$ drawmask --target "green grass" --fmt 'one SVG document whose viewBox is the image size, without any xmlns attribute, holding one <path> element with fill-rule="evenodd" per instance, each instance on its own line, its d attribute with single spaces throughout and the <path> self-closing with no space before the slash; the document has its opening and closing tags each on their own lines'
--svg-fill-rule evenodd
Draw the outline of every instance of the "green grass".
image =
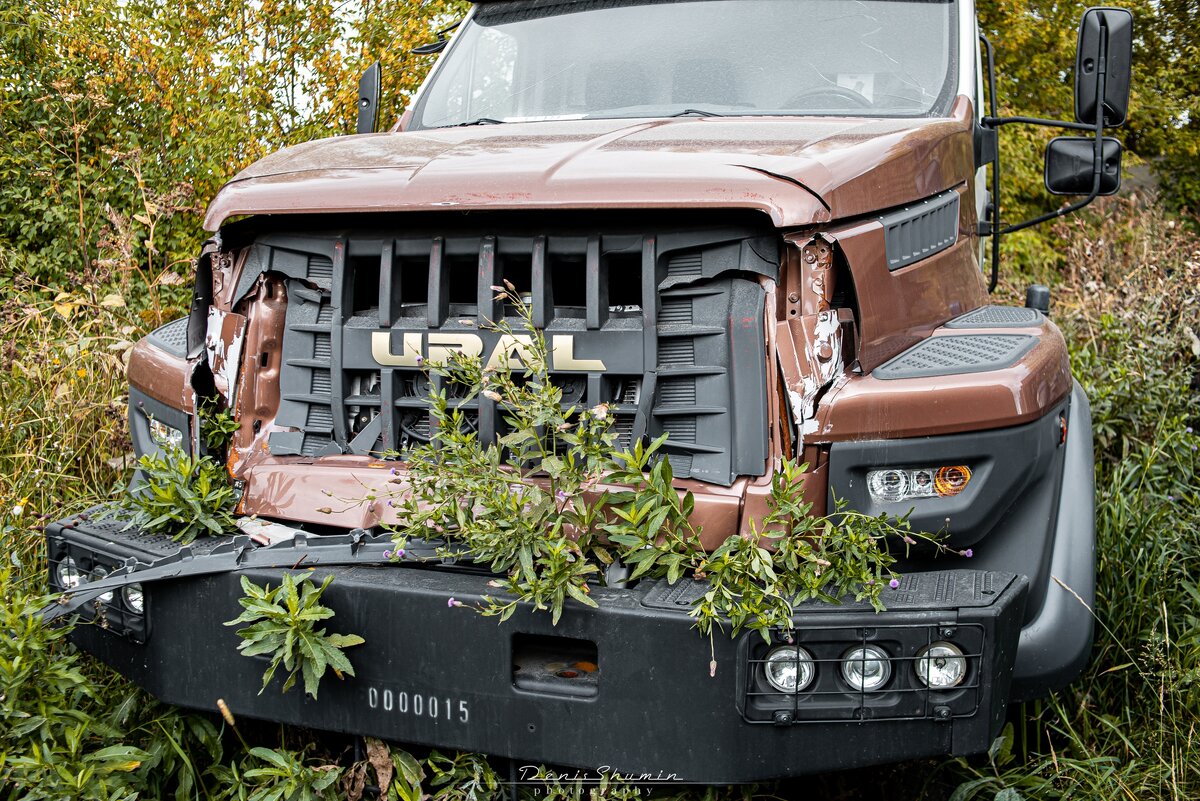
<svg viewBox="0 0 1200 801">
<path fill-rule="evenodd" d="M 1191 799 L 1200 797 L 1200 485 L 1200 395 L 1195 384 L 1200 353 L 1200 242 L 1148 205 L 1112 201 L 1098 213 L 1061 224 L 1047 239 L 1069 267 L 1055 277 L 1055 318 L 1069 339 L 1075 372 L 1092 402 L 1096 447 L 1098 564 L 1097 639 L 1091 664 L 1081 679 L 1054 697 L 1013 712 L 1010 733 L 989 755 L 963 760 L 928 761 L 818 777 L 778 786 L 695 794 L 724 799 L 753 794 L 779 797 L 980 799 L 1059 798 Z M 129 446 L 125 420 L 123 360 L 132 342 L 161 322 L 184 314 L 187 287 L 140 283 L 47 288 L 11 272 L 9 253 L 0 255 L 0 529 L 4 545 L 0 614 L 6 633 L 0 647 L 0 798 L 266 798 L 288 780 L 297 788 L 319 787 L 334 762 L 346 769 L 344 798 L 359 778 L 375 781 L 374 768 L 349 764 L 342 741 L 323 740 L 310 748 L 311 733 L 270 726 L 231 726 L 218 717 L 185 714 L 156 703 L 28 618 L 44 587 L 41 524 L 112 495 L 125 479 Z M 410 797 L 423 792 L 443 799 L 494 796 L 497 776 L 485 760 L 467 755 L 430 755 L 418 761 L 396 747 L 376 761 L 391 763 Z M 1005 300 L 1016 301 L 1021 287 L 1008 286 Z"/>
</svg>

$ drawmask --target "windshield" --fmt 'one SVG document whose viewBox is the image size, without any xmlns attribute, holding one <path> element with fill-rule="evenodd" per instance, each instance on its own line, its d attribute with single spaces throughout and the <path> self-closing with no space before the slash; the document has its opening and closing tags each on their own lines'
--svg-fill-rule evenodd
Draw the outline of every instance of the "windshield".
<svg viewBox="0 0 1200 801">
<path fill-rule="evenodd" d="M 506 0 L 480 4 L 474 17 L 460 30 L 427 88 L 414 115 L 419 127 L 585 118 L 659 117 L 675 115 L 791 115 L 914 116 L 944 114 L 953 100 L 956 65 L 955 3 L 906 0 L 641 0 Z"/>
</svg>

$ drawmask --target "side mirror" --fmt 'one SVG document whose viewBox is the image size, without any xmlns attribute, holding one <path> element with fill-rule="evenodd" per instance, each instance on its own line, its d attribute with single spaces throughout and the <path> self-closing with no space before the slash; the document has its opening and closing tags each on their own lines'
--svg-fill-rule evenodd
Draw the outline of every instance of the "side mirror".
<svg viewBox="0 0 1200 801">
<path fill-rule="evenodd" d="M 1078 122 L 1093 126 L 1097 123 L 1098 107 L 1102 108 L 1104 126 L 1119 126 L 1125 121 L 1128 106 L 1131 78 L 1132 36 L 1132 14 L 1124 9 L 1098 7 L 1088 9 L 1083 15 L 1079 29 L 1075 75 L 1075 117 Z M 1101 89 L 1101 75 L 1103 75 L 1103 97 L 1099 97 Z"/>
<path fill-rule="evenodd" d="M 1093 169 L 1096 139 L 1089 137 L 1056 137 L 1048 144 L 1045 154 L 1045 166 L 1044 179 L 1046 187 L 1053 195 L 1090 195 L 1094 187 L 1095 173 Z M 1106 136 L 1102 141 L 1102 158 L 1098 196 L 1115 194 L 1120 187 L 1122 146 L 1119 140 Z"/>
<path fill-rule="evenodd" d="M 357 134 L 374 133 L 377 128 L 379 102 L 381 90 L 381 69 L 379 61 L 375 61 L 361 76 L 358 87 L 358 112 L 356 130 Z"/>
</svg>

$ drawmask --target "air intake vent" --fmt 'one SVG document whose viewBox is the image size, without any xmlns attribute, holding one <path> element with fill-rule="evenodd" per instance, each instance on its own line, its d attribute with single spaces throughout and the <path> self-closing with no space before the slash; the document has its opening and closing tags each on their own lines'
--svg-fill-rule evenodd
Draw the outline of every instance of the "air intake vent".
<svg viewBox="0 0 1200 801">
<path fill-rule="evenodd" d="M 881 216 L 880 221 L 884 227 L 886 256 L 889 270 L 894 271 L 939 252 L 951 246 L 957 240 L 959 209 L 959 195 L 952 190 Z"/>
<path fill-rule="evenodd" d="M 879 379 L 898 379 L 948 375 L 995 370 L 1010 367 L 1022 358 L 1037 343 L 1037 338 L 1031 335 L 977 334 L 931 337 L 921 342 L 873 371 L 872 375 Z"/>
</svg>

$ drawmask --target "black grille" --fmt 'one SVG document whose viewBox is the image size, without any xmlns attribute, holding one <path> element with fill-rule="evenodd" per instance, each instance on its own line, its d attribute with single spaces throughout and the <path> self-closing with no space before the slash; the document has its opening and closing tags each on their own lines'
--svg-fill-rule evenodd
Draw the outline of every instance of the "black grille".
<svg viewBox="0 0 1200 801">
<path fill-rule="evenodd" d="M 611 404 L 621 444 L 669 432 L 667 447 L 677 475 L 729 485 L 736 476 L 764 473 L 767 443 L 765 386 L 764 295 L 757 276 L 777 276 L 778 236 L 758 223 L 697 225 L 692 214 L 686 226 L 665 217 L 657 226 L 591 215 L 585 220 L 545 215 L 556 223 L 534 228 L 481 216 L 462 223 L 394 218 L 395 225 L 381 230 L 267 234 L 256 240 L 252 262 L 287 275 L 289 301 L 281 378 L 282 400 L 269 448 L 277 455 L 386 454 L 429 439 L 427 403 L 430 384 L 413 357 L 437 358 L 439 349 L 478 349 L 485 360 L 503 343 L 488 323 L 503 319 L 520 334 L 516 310 L 497 302 L 492 287 L 507 280 L 525 297 L 556 356 L 552 371 L 568 405 Z M 503 434 L 503 416 L 490 400 L 477 396 L 464 404 L 470 425 L 486 440 Z"/>
</svg>

